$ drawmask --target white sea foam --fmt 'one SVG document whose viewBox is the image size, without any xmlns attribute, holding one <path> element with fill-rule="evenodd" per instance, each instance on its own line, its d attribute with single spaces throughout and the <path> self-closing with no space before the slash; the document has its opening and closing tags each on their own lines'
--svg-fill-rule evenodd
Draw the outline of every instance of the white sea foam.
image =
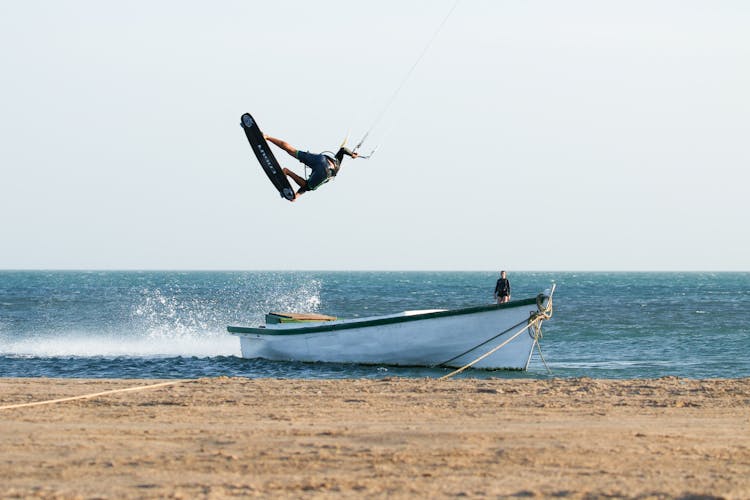
<svg viewBox="0 0 750 500">
<path fill-rule="evenodd" d="M 190 357 L 240 356 L 239 339 L 228 334 L 201 336 L 197 335 L 184 335 L 179 338 L 169 337 L 158 338 L 154 336 L 95 334 L 87 333 L 62 332 L 52 335 L 41 335 L 14 341 L 0 338 L 0 353 L 10 356 L 31 357 L 171 357 L 179 356 Z"/>
<path fill-rule="evenodd" d="M 293 286 L 282 281 L 273 284 L 270 290 L 266 290 L 261 299 L 240 295 L 233 297 L 223 294 L 215 298 L 181 293 L 178 289 L 142 289 L 140 299 L 133 304 L 128 315 L 103 322 L 94 330 L 89 326 L 84 328 L 79 325 L 56 325 L 19 335 L 12 335 L 0 323 L 0 355 L 26 357 L 191 357 L 240 356 L 240 343 L 238 338 L 225 332 L 227 324 L 256 325 L 261 323 L 265 313 L 274 310 L 301 312 L 316 312 L 320 304 L 321 282 L 314 280 Z"/>
</svg>

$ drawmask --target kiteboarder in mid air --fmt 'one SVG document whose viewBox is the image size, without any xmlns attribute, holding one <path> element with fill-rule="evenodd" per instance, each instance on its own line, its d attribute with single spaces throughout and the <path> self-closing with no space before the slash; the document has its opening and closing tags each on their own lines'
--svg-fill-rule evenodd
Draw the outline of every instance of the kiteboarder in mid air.
<svg viewBox="0 0 750 500">
<path fill-rule="evenodd" d="M 335 154 L 325 152 L 318 154 L 298 150 L 286 142 L 282 140 L 263 134 L 264 139 L 274 144 L 310 168 L 311 172 L 308 178 L 305 179 L 287 168 L 283 169 L 284 174 L 294 180 L 299 187 L 296 193 L 293 201 L 306 192 L 314 190 L 338 174 L 344 155 L 354 158 L 358 157 L 357 153 L 346 148 L 342 145 Z"/>
</svg>

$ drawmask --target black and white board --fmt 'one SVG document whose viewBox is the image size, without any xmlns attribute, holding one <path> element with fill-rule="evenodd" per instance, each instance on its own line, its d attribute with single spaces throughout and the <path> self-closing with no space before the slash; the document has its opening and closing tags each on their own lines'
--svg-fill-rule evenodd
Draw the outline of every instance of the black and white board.
<svg viewBox="0 0 750 500">
<path fill-rule="evenodd" d="M 265 172 L 282 197 L 291 201 L 295 199 L 295 194 L 287 178 L 271 150 L 256 122 L 249 113 L 244 113 L 241 118 L 241 124 L 252 149 Z"/>
</svg>

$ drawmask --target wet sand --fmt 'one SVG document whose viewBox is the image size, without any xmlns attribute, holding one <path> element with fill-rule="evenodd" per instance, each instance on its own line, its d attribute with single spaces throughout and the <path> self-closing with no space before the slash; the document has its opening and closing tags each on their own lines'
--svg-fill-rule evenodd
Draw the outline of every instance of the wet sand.
<svg viewBox="0 0 750 500">
<path fill-rule="evenodd" d="M 531 380 L 460 380 L 402 379 L 309 381 L 264 379 L 210 378 L 144 390 L 38 406 L 0 410 L 0 497 L 118 498 L 331 497 L 405 497 L 706 498 L 750 498 L 750 379 L 694 380 L 669 377 L 653 380 L 608 381 L 587 379 Z M 144 380 L 0 379 L 0 406 L 80 395 L 159 382 Z"/>
</svg>

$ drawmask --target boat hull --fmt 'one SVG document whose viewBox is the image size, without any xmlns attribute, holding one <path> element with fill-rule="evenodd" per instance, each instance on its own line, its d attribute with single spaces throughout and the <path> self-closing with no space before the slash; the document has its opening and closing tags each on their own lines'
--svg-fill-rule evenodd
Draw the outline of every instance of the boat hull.
<svg viewBox="0 0 750 500">
<path fill-rule="evenodd" d="M 300 325 L 267 325 L 261 328 L 229 327 L 229 331 L 239 336 L 243 357 L 291 361 L 350 363 L 405 366 L 438 366 L 461 367 L 514 336 L 505 346 L 475 364 L 474 368 L 525 370 L 528 366 L 536 340 L 530 330 L 517 334 L 539 310 L 539 304 L 543 304 L 545 296 L 537 299 L 529 299 L 503 304 L 447 311 L 437 311 L 413 314 L 405 314 Z"/>
</svg>

